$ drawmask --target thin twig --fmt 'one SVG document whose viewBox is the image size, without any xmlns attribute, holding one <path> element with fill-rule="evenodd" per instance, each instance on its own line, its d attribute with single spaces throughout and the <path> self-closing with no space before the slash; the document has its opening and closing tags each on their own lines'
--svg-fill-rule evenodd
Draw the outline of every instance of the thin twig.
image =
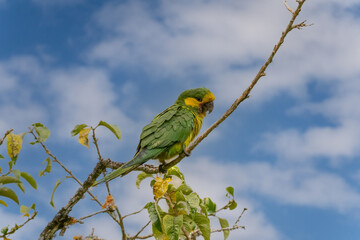
<svg viewBox="0 0 360 240">
<path fill-rule="evenodd" d="M 240 228 L 245 229 L 245 226 L 241 226 L 235 225 L 234 226 L 226 228 L 217 229 L 213 230 L 211 230 L 211 233 L 220 232 L 226 231 L 230 231 L 235 230 Z"/>
<path fill-rule="evenodd" d="M 9 129 L 11 130 L 6 131 L 3 138 L 0 139 L 0 144 L 1 146 L 3 142 L 6 138 L 8 134 L 9 135 L 13 130 L 14 129 Z"/>
<path fill-rule="evenodd" d="M 148 221 L 146 225 L 145 225 L 132 237 L 130 237 L 130 239 L 134 239 L 138 238 L 138 236 L 151 222 L 152 221 Z"/>
<path fill-rule="evenodd" d="M 229 208 L 230 205 L 233 204 L 234 200 L 230 200 L 228 203 L 221 208 L 216 210 L 216 212 L 221 212 L 219 211 L 226 210 L 228 208 Z"/>
<path fill-rule="evenodd" d="M 103 161 L 103 159 L 101 155 L 99 146 L 98 145 L 98 139 L 96 138 L 95 131 L 96 128 L 91 128 L 92 130 L 93 143 L 94 143 L 97 153 L 99 162 L 100 161 Z M 112 195 L 110 189 L 109 184 L 110 183 L 106 182 L 106 186 L 108 194 L 108 195 Z M 106 175 L 106 171 L 104 171 L 103 173 L 104 177 Z M 121 217 L 118 213 L 119 217 L 120 220 L 121 218 Z"/>
<path fill-rule="evenodd" d="M 10 235 L 14 233 L 18 230 L 24 226 L 29 222 L 35 218 L 38 212 L 36 211 L 34 211 L 34 212 L 24 223 L 20 225 L 16 225 L 15 227 L 11 228 L 11 230 L 5 234 L 1 235 L 0 234 L 0 238 L 2 238 L 6 239 L 5 237 Z"/>
<path fill-rule="evenodd" d="M 126 240 L 127 236 L 126 235 L 125 229 L 123 221 L 123 219 L 119 210 L 117 206 L 115 206 L 115 208 L 119 218 L 119 224 L 121 229 L 122 235 L 122 240 Z"/>
<path fill-rule="evenodd" d="M 88 215 L 80 218 L 75 221 L 79 222 L 86 219 L 101 213 L 105 213 L 109 211 L 108 209 L 104 209 L 106 210 L 102 210 Z"/>
<path fill-rule="evenodd" d="M 152 235 L 154 234 L 147 234 L 149 235 L 141 236 L 137 236 L 136 239 L 146 239 L 154 236 Z"/>
<path fill-rule="evenodd" d="M 293 14 L 294 14 L 294 11 L 288 6 L 287 1 L 288 0 L 284 0 L 284 4 L 287 9 Z"/>
<path fill-rule="evenodd" d="M 125 218 L 130 216 L 133 215 L 137 214 L 144 210 L 145 208 L 145 207 L 140 210 L 129 214 L 123 216 L 122 219 L 126 219 Z"/>
<path fill-rule="evenodd" d="M 238 225 L 239 222 L 244 213 L 244 212 L 248 210 L 247 208 L 244 208 L 242 212 L 235 222 L 234 224 L 235 225 L 233 226 Z"/>
</svg>

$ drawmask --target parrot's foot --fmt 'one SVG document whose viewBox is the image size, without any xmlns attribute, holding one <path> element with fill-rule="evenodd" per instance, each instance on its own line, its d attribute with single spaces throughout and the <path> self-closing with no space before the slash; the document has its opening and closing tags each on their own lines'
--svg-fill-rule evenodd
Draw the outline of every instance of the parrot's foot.
<svg viewBox="0 0 360 240">
<path fill-rule="evenodd" d="M 159 172 L 164 174 L 168 171 L 162 167 L 164 167 L 164 164 L 160 164 L 159 167 Z"/>
<path fill-rule="evenodd" d="M 192 154 L 184 149 L 183 153 L 187 156 L 185 157 L 188 157 Z"/>
</svg>

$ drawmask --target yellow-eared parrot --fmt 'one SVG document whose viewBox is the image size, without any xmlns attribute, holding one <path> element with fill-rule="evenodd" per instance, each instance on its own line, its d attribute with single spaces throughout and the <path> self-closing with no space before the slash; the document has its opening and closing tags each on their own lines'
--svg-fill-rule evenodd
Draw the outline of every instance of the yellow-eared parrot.
<svg viewBox="0 0 360 240">
<path fill-rule="evenodd" d="M 119 168 L 109 174 L 102 179 L 95 183 L 96 185 L 105 182 L 109 181 L 119 176 L 123 176 L 145 162 L 151 159 L 158 159 L 162 164 L 166 160 L 170 159 L 185 151 L 185 149 L 189 144 L 198 134 L 202 125 L 203 118 L 206 116 L 207 112 L 211 113 L 214 106 L 213 102 L 215 98 L 212 92 L 208 89 L 204 87 L 202 88 L 189 89 L 181 93 L 174 104 L 153 118 L 152 122 L 143 128 L 135 156 L 128 162 Z"/>
</svg>

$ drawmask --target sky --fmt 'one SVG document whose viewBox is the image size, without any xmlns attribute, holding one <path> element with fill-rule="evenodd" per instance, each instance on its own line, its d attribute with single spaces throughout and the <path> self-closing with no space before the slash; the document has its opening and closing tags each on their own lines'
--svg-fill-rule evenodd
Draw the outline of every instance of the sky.
<svg viewBox="0 0 360 240">
<path fill-rule="evenodd" d="M 142 128 L 157 114 L 172 104 L 183 90 L 204 86 L 210 89 L 216 97 L 214 111 L 204 119 L 202 131 L 216 121 L 249 84 L 272 50 L 291 17 L 281 0 L 257 0 L 249 1 L 227 0 L 141 1 L 49 0 L 0 0 L 0 136 L 12 127 L 17 134 L 25 132 L 32 123 L 41 122 L 50 129 L 51 135 L 46 143 L 51 152 L 81 180 L 85 179 L 98 160 L 93 144 L 88 150 L 69 134 L 75 124 L 84 123 L 94 126 L 101 120 L 118 125 L 123 132 L 120 142 L 107 129 L 97 129 L 102 156 L 121 162 L 128 161 L 134 154 Z M 220 215 L 229 219 L 230 226 L 245 207 L 249 209 L 239 222 L 247 228 L 231 232 L 228 239 L 299 240 L 337 239 L 356 240 L 360 238 L 360 109 L 357 104 L 360 99 L 360 3 L 354 0 L 307 0 L 298 19 L 314 25 L 290 33 L 263 77 L 253 90 L 250 97 L 185 159 L 179 165 L 189 185 L 202 197 L 210 197 L 220 206 L 226 203 L 225 187 L 234 186 L 238 209 Z M 20 240 L 39 235 L 43 228 L 66 203 L 79 186 L 68 178 L 55 193 L 55 210 L 49 203 L 52 189 L 57 179 L 63 178 L 65 172 L 54 163 L 52 173 L 40 178 L 38 174 L 46 155 L 38 145 L 30 146 L 31 136 L 25 135 L 23 148 L 16 165 L 20 170 L 30 172 L 38 181 L 38 191 L 27 186 L 26 195 L 17 190 L 21 204 L 30 205 L 35 202 L 39 213 L 35 220 L 13 235 L 12 239 Z M 153 199 L 151 190 L 146 180 L 139 189 L 135 187 L 136 172 L 124 178 L 110 182 L 114 197 L 123 215 L 137 210 Z M 107 239 L 117 239 L 121 232 L 107 215 L 99 215 L 69 229 L 64 236 L 56 239 L 70 239 L 77 234 L 88 235 L 94 226 L 97 236 Z M 0 227 L 24 221 L 16 204 L 8 201 L 8 208 L 0 207 Z M 88 196 L 71 211 L 71 216 L 78 218 L 100 210 Z M 127 219 L 126 226 L 130 233 L 135 233 L 148 221 L 146 212 Z M 93 191 L 101 200 L 106 198 L 106 189 L 98 188 Z M 6 145 L 0 146 L 0 153 L 6 157 Z M 287 4 L 296 9 L 296 1 L 289 0 Z M 7 164 L 6 160 L 0 160 L 0 166 L 5 169 Z M 223 239 L 219 233 L 211 239 Z"/>
</svg>

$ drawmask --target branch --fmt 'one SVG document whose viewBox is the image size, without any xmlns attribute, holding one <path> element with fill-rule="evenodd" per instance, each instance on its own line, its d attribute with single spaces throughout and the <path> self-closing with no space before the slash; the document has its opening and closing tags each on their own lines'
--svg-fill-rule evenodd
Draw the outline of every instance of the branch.
<svg viewBox="0 0 360 240">
<path fill-rule="evenodd" d="M 19 225 L 15 224 L 15 227 L 12 227 L 10 231 L 5 234 L 1 235 L 0 234 L 0 238 L 8 239 L 5 237 L 15 233 L 16 231 L 24 226 L 29 222 L 35 218 L 37 214 L 37 211 L 35 211 L 23 224 Z M 9 132 L 10 133 L 12 130 Z"/>
<path fill-rule="evenodd" d="M 11 130 L 6 131 L 3 138 L 0 139 L 0 144 L 1 146 L 3 142 L 6 138 L 8 134 L 9 135 L 13 130 L 14 129 L 9 129 Z"/>
<path fill-rule="evenodd" d="M 211 230 L 211 233 L 220 232 L 228 231 L 232 231 L 240 228 L 245 229 L 245 226 L 239 226 L 238 224 L 245 211 L 248 209 L 246 208 L 244 208 L 242 212 L 237 219 L 232 227 L 221 228 L 219 229 Z M 191 238 L 202 235 L 200 229 L 197 229 L 189 234 Z"/>
<path fill-rule="evenodd" d="M 108 160 L 99 161 L 94 168 L 92 172 L 85 181 L 75 194 L 64 207 L 60 209 L 53 219 L 48 224 L 40 235 L 39 240 L 49 240 L 54 238 L 56 231 L 63 228 L 69 217 L 68 216 L 73 207 L 84 195 L 93 184 L 103 171 L 105 170 Z"/>
<path fill-rule="evenodd" d="M 83 222 L 81 221 L 91 217 L 101 213 L 105 213 L 109 211 L 108 209 L 104 209 L 106 210 L 102 210 L 88 215 L 80 218 L 75 221 L 81 223 Z"/>
<path fill-rule="evenodd" d="M 139 235 L 151 222 L 152 221 L 148 221 L 147 224 L 142 227 L 134 236 L 129 238 L 129 239 L 133 240 L 131 239 L 137 239 Z"/>
<path fill-rule="evenodd" d="M 242 94 L 239 98 L 236 99 L 229 109 L 214 123 L 201 135 L 193 142 L 186 148 L 185 152 L 189 153 L 203 140 L 217 127 L 234 112 L 240 103 L 249 98 L 250 94 L 252 90 L 259 80 L 262 77 L 266 75 L 265 71 L 269 65 L 273 60 L 274 57 L 283 43 L 288 33 L 295 29 L 299 29 L 303 27 L 310 26 L 305 24 L 305 21 L 299 24 L 293 24 L 301 11 L 302 6 L 306 0 L 297 0 L 298 5 L 295 11 L 291 10 L 292 16 L 289 22 L 276 45 L 274 47 L 268 58 L 262 66 L 246 90 Z M 180 153 L 178 157 L 165 164 L 160 166 L 162 170 L 166 170 L 179 163 L 183 158 L 187 156 L 185 153 Z M 134 170 L 143 171 L 151 174 L 159 172 L 159 167 L 155 167 L 151 165 L 142 165 Z M 124 164 L 123 163 L 109 162 L 108 168 L 116 169 Z M 285 0 L 285 6 L 289 9 L 287 5 Z"/>
</svg>

